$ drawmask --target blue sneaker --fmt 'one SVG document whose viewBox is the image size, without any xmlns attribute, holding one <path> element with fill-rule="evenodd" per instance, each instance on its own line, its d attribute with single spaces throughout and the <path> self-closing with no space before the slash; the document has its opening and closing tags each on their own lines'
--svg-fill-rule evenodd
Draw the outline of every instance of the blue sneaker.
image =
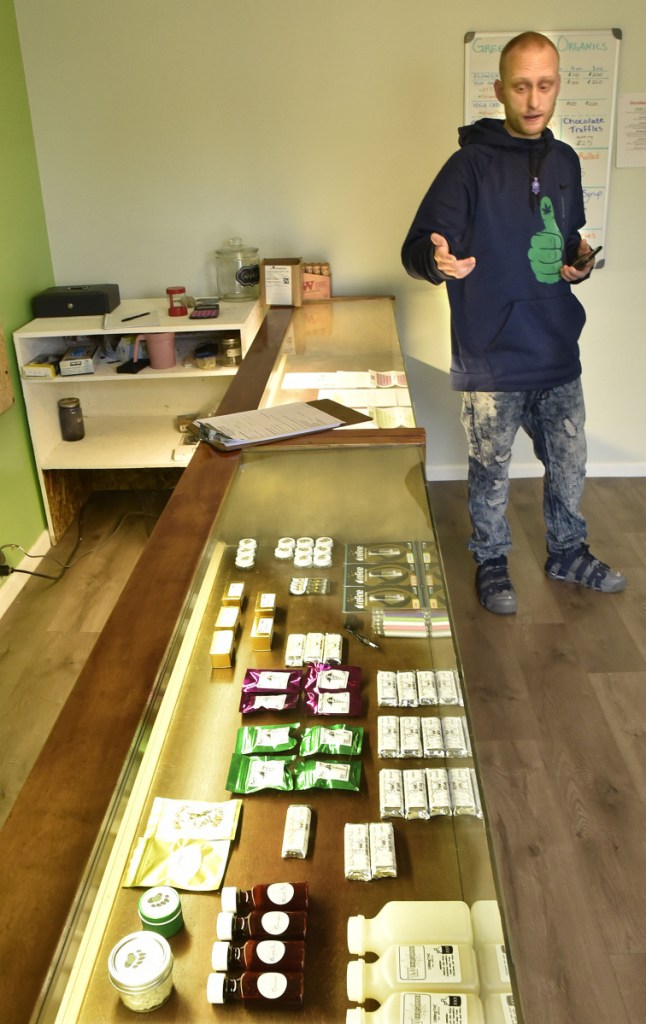
<svg viewBox="0 0 646 1024">
<path fill-rule="evenodd" d="M 575 584 L 596 591 L 606 593 L 616 593 L 624 590 L 627 584 L 627 580 L 623 575 L 606 564 L 600 561 L 591 554 L 587 544 L 582 543 L 577 547 L 559 556 L 550 555 L 545 564 L 545 573 L 550 579 Z"/>
<path fill-rule="evenodd" d="M 517 609 L 516 595 L 510 579 L 506 555 L 502 555 L 496 558 L 486 560 L 478 565 L 476 571 L 476 587 L 480 603 L 490 612 L 501 615 L 516 613 Z"/>
</svg>

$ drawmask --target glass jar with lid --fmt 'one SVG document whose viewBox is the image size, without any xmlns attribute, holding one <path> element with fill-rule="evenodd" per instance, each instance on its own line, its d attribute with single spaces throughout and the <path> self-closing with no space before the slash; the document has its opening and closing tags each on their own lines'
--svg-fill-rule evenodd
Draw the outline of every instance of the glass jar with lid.
<svg viewBox="0 0 646 1024">
<path fill-rule="evenodd" d="M 258 248 L 245 244 L 240 237 L 233 237 L 224 245 L 215 251 L 219 298 L 224 301 L 253 299 L 258 298 L 260 274 Z"/>
</svg>

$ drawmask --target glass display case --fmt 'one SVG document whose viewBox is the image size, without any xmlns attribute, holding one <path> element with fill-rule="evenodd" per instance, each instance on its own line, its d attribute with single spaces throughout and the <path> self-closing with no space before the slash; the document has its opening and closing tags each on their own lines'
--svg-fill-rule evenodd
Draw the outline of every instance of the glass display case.
<svg viewBox="0 0 646 1024">
<path fill-rule="evenodd" d="M 307 880 L 310 893 L 306 946 L 304 1022 L 343 1021 L 350 1004 L 346 992 L 347 918 L 359 913 L 371 918 L 389 900 L 495 900 L 484 825 L 478 813 L 442 814 L 411 820 L 393 817 L 398 876 L 367 881 L 347 880 L 344 870 L 344 824 L 380 821 L 379 774 L 382 769 L 472 767 L 471 757 L 380 758 L 378 718 L 382 715 L 464 719 L 465 707 L 454 703 L 392 708 L 378 706 L 377 677 L 380 672 L 456 671 L 457 665 L 451 635 L 383 636 L 377 612 L 403 604 L 411 611 L 421 610 L 422 575 L 430 593 L 442 600 L 443 582 L 427 500 L 419 445 L 356 446 L 343 444 L 309 450 L 274 448 L 250 450 L 241 457 L 229 492 L 214 520 L 211 535 L 174 651 L 166 666 L 163 697 L 57 1019 L 61 1022 L 119 1021 L 127 1014 L 107 976 L 108 956 L 118 940 L 141 927 L 136 910 L 141 889 L 124 887 L 124 875 L 156 797 L 190 801 L 243 800 L 239 828 L 228 859 L 224 884 L 246 888 L 262 882 Z M 364 729 L 359 791 L 267 789 L 239 796 L 226 787 L 238 729 L 244 725 L 292 724 L 297 735 L 309 726 L 344 722 Z M 361 678 L 361 711 L 351 718 L 314 716 L 302 693 L 295 709 L 241 715 L 242 682 L 248 669 L 283 670 L 287 638 L 293 634 L 337 634 L 343 636 L 342 664 L 357 667 Z M 170 940 L 174 958 L 174 990 L 168 1002 L 154 1012 L 158 1021 L 212 1019 L 205 993 L 220 897 L 219 892 L 181 891 L 185 928 Z M 215 623 L 231 583 L 244 583 L 244 602 L 235 635 L 232 667 L 212 668 L 210 653 Z M 312 807 L 313 825 L 309 855 L 303 860 L 280 857 L 287 807 L 295 803 Z M 280 538 L 325 537 L 333 539 L 331 566 L 303 568 L 275 554 Z M 252 626 L 257 599 L 262 594 L 276 595 L 271 650 L 253 650 Z M 363 607 L 357 605 L 353 572 L 360 549 L 364 573 L 378 573 L 365 588 Z M 252 566 L 237 568 L 236 557 L 243 537 L 258 542 Z M 323 593 L 293 593 L 295 579 L 326 579 Z M 406 568 L 406 586 L 380 571 Z M 265 1021 L 284 1021 L 284 1010 L 263 1011 Z M 421 563 L 412 565 L 412 546 L 424 551 Z M 218 1015 L 225 1020 L 237 1009 L 222 1006 Z M 364 646 L 355 634 L 369 638 L 376 646 Z"/>
</svg>

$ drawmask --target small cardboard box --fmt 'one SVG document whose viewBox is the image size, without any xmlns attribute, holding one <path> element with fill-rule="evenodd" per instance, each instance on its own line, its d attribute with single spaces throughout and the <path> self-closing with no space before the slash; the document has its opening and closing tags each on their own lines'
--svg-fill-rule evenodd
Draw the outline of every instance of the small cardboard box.
<svg viewBox="0 0 646 1024">
<path fill-rule="evenodd" d="M 83 374 L 93 374 L 100 357 L 100 345 L 96 342 L 78 342 L 67 349 L 60 361 L 60 376 L 67 376 Z"/>
<path fill-rule="evenodd" d="M 329 300 L 332 294 L 331 283 L 330 263 L 323 263 L 317 264 L 305 263 L 303 270 L 303 302 L 309 302 Z"/>
<path fill-rule="evenodd" d="M 263 259 L 261 263 L 260 291 L 262 303 L 266 305 L 289 306 L 300 306 L 302 302 L 303 291 L 302 280 L 302 259 L 290 258 Z"/>
<path fill-rule="evenodd" d="M 23 377 L 47 377 L 54 378 L 60 371 L 60 367 L 61 353 L 45 353 L 36 355 L 33 359 L 23 365 L 21 370 Z"/>
</svg>

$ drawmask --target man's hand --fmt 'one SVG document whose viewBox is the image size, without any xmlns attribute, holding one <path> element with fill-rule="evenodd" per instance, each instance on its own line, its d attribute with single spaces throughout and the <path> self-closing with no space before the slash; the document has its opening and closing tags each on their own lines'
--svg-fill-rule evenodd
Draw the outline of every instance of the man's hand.
<svg viewBox="0 0 646 1024">
<path fill-rule="evenodd" d="M 476 265 L 476 261 L 475 257 L 469 257 L 462 259 L 457 259 L 454 255 L 450 253 L 448 242 L 442 235 L 435 232 L 431 234 L 430 238 L 435 247 L 434 252 L 434 256 L 436 264 L 440 272 L 449 277 L 460 279 L 465 277 L 472 272 Z"/>
<path fill-rule="evenodd" d="M 570 283 L 584 279 L 590 274 L 596 262 L 595 257 L 582 268 L 578 270 L 570 265 L 562 265 L 560 273 L 562 278 Z M 577 259 L 584 255 L 592 249 L 586 240 L 582 239 L 578 248 L 576 256 Z"/>
</svg>

